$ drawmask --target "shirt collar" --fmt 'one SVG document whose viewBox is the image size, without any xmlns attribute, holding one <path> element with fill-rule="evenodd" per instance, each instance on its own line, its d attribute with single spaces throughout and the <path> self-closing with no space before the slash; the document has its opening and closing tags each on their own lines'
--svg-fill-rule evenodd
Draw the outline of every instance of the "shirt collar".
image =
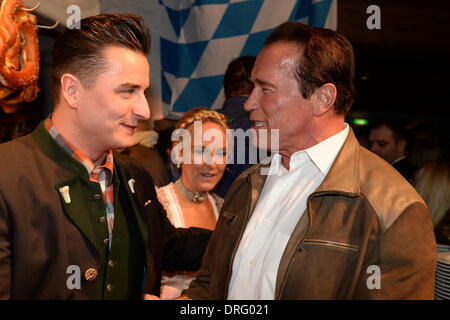
<svg viewBox="0 0 450 320">
<path fill-rule="evenodd" d="M 406 158 L 406 155 L 405 155 L 403 156 L 402 156 L 396 159 L 390 163 L 392 165 Z"/>
<path fill-rule="evenodd" d="M 54 125 L 50 115 L 45 121 L 45 126 L 51 136 L 59 146 L 69 154 L 76 160 L 83 164 L 86 169 L 91 176 L 95 169 L 96 172 L 106 169 L 105 170 L 107 174 L 107 179 L 108 185 L 112 182 L 113 168 L 114 168 L 113 161 L 113 154 L 111 148 L 108 152 L 102 165 L 95 167 L 94 163 L 86 156 L 66 139 L 61 135 Z"/>
<path fill-rule="evenodd" d="M 327 174 L 336 157 L 343 145 L 349 133 L 349 124 L 344 123 L 345 126 L 343 130 L 323 141 L 307 149 L 298 151 L 292 154 L 290 160 L 290 172 L 302 166 L 305 162 L 309 160 L 325 175 Z M 283 166 L 281 161 L 282 159 L 281 155 L 277 153 L 272 157 L 271 166 L 269 170 L 269 175 L 273 174 L 280 176 L 288 173 L 287 169 Z"/>
<path fill-rule="evenodd" d="M 343 130 L 338 133 L 319 143 L 305 150 L 305 151 L 316 166 L 325 176 L 327 174 L 336 157 L 343 145 L 348 135 L 349 131 L 349 125 L 346 123 L 344 123 L 345 126 Z"/>
</svg>

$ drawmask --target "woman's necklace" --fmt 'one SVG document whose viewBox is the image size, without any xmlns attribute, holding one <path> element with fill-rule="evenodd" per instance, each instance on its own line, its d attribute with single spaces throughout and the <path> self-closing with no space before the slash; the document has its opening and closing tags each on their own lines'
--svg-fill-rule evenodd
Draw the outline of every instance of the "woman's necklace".
<svg viewBox="0 0 450 320">
<path fill-rule="evenodd" d="M 207 196 L 207 192 L 194 192 L 190 190 L 189 190 L 181 183 L 181 179 L 178 179 L 175 183 L 181 193 L 185 196 L 191 201 L 195 203 L 199 203 L 203 202 L 206 198 Z"/>
</svg>

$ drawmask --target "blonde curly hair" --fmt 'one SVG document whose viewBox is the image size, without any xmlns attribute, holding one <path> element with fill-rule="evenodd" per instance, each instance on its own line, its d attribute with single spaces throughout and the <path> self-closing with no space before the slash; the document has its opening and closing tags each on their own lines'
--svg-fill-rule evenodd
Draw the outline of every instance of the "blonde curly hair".
<svg viewBox="0 0 450 320">
<path fill-rule="evenodd" d="M 217 123 L 221 125 L 226 129 L 231 129 L 228 121 L 224 115 L 208 108 L 204 107 L 198 107 L 191 110 L 185 113 L 183 117 L 180 119 L 176 125 L 176 129 L 186 129 L 192 124 L 196 121 L 201 121 L 202 123 L 208 121 L 212 121 Z"/>
<path fill-rule="evenodd" d="M 415 179 L 415 186 L 417 191 L 422 197 L 428 206 L 432 217 L 433 225 L 436 226 L 441 222 L 450 208 L 450 164 L 445 161 L 429 161 L 423 165 L 421 169 L 419 170 Z"/>
<path fill-rule="evenodd" d="M 174 152 L 178 144 L 183 141 L 183 136 L 178 136 L 178 140 L 174 140 L 174 135 L 177 135 L 177 131 L 186 130 L 197 121 L 205 122 L 210 121 L 217 123 L 225 129 L 227 136 L 228 134 L 227 129 L 231 129 L 228 121 L 224 115 L 213 110 L 211 110 L 205 107 L 200 107 L 189 110 L 184 115 L 177 123 L 174 131 L 172 135 L 172 143 L 173 147 L 172 152 L 172 160 L 175 164 L 179 165 L 183 161 L 177 160 L 177 156 L 174 156 L 173 152 Z M 227 146 L 231 140 L 227 138 Z M 228 156 L 231 154 L 227 152 Z"/>
</svg>

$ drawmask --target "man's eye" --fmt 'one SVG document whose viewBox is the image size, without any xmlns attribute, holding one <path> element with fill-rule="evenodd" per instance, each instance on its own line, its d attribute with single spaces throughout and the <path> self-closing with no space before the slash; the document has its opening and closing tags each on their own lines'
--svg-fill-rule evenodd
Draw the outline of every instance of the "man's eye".
<svg viewBox="0 0 450 320">
<path fill-rule="evenodd" d="M 135 90 L 133 89 L 128 89 L 126 90 L 121 90 L 120 93 L 121 95 L 126 96 L 127 96 L 127 97 L 132 95 L 133 94 Z"/>
</svg>

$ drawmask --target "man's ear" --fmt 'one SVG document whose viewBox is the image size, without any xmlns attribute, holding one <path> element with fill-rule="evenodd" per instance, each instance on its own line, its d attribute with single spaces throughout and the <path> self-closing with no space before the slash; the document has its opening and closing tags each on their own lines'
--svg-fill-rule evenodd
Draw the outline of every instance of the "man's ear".
<svg viewBox="0 0 450 320">
<path fill-rule="evenodd" d="M 77 107 L 77 103 L 79 100 L 79 95 L 81 87 L 81 83 L 77 77 L 71 74 L 65 74 L 60 78 L 61 84 L 61 93 L 60 93 L 62 97 L 70 108 L 76 109 Z"/>
<path fill-rule="evenodd" d="M 400 139 L 397 144 L 397 151 L 400 156 L 404 155 L 406 152 L 407 143 L 406 139 Z"/>
<path fill-rule="evenodd" d="M 337 94 L 337 90 L 334 84 L 330 83 L 327 83 L 316 89 L 311 98 L 311 100 L 313 103 L 313 112 L 314 116 L 321 116 L 326 113 L 333 108 L 336 98 Z"/>
</svg>

